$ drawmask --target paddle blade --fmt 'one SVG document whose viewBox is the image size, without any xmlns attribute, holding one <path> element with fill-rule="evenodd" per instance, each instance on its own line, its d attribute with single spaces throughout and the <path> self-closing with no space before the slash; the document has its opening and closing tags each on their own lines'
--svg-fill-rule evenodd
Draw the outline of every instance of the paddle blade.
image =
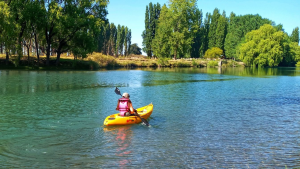
<svg viewBox="0 0 300 169">
<path fill-rule="evenodd" d="M 141 118 L 142 122 L 147 126 L 149 126 L 149 124 L 147 120 L 143 118 Z"/>
<path fill-rule="evenodd" d="M 117 95 L 121 95 L 122 96 L 120 91 L 116 86 L 115 92 Z"/>
</svg>

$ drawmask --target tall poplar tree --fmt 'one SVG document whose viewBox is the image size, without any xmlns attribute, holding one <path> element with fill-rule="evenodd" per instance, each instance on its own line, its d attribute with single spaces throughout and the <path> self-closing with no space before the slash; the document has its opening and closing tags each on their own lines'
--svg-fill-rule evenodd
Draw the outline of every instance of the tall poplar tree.
<svg viewBox="0 0 300 169">
<path fill-rule="evenodd" d="M 210 13 L 206 13 L 206 18 L 204 20 L 204 25 L 201 29 L 201 32 L 203 32 L 202 35 L 203 35 L 202 37 L 203 39 L 202 44 L 200 48 L 200 56 L 203 57 L 205 53 L 208 49 L 209 43 L 209 35 L 210 25 L 211 15 Z"/>
<path fill-rule="evenodd" d="M 150 27 L 150 14 L 148 5 L 146 6 L 145 19 L 145 30 L 144 30 L 142 35 L 143 41 L 143 50 L 147 55 L 149 58 L 151 55 L 151 49 L 150 32 L 151 32 Z M 149 6 L 153 4 L 151 3 L 149 3 Z"/>
<path fill-rule="evenodd" d="M 227 28 L 228 22 L 226 17 L 225 10 L 222 15 L 219 16 L 218 23 L 215 35 L 216 39 L 216 42 L 215 47 L 218 47 L 224 51 L 224 47 L 225 39 L 227 32 Z"/>
<path fill-rule="evenodd" d="M 121 28 L 121 27 L 118 23 L 117 32 L 117 36 L 115 50 L 116 57 L 120 56 L 119 55 L 120 46 L 121 42 L 122 35 Z"/>
<path fill-rule="evenodd" d="M 127 37 L 128 31 L 128 27 L 125 27 L 125 33 L 124 31 L 125 36 L 124 41 L 124 56 L 127 56 L 128 55 L 127 44 L 128 46 L 127 39 L 128 41 Z"/>
<path fill-rule="evenodd" d="M 160 14 L 161 8 L 159 3 L 153 5 L 151 1 L 149 4 L 149 6 L 150 7 L 146 6 L 145 19 L 145 29 L 142 34 L 143 40 L 143 51 L 146 53 L 148 57 L 151 57 L 153 55 L 153 51 L 152 42 L 154 38 L 156 33 L 155 33 L 157 28 L 158 20 Z"/>
<path fill-rule="evenodd" d="M 161 9 L 158 26 L 156 32 L 156 34 L 154 39 L 152 42 L 153 52 L 156 57 L 161 58 L 166 57 L 170 57 L 171 55 L 171 47 L 169 39 L 171 34 L 172 30 L 170 22 L 167 21 L 170 20 L 170 16 L 168 7 L 164 4 Z"/>
<path fill-rule="evenodd" d="M 116 45 L 117 33 L 117 29 L 115 25 L 113 24 L 115 23 L 111 23 L 110 26 L 110 34 L 109 41 L 108 50 L 108 54 L 112 56 L 116 55 L 115 50 L 116 52 Z"/>
<path fill-rule="evenodd" d="M 202 11 L 198 9 L 196 9 L 196 21 L 195 19 L 196 23 L 197 27 L 196 26 L 197 30 L 195 31 L 197 31 L 194 36 L 194 37 L 191 50 L 191 57 L 194 58 L 199 58 L 200 56 L 200 49 L 203 43 L 202 43 L 204 39 L 202 38 L 204 37 L 203 34 L 204 32 L 202 28 L 201 30 L 202 22 Z"/>
<path fill-rule="evenodd" d="M 208 36 L 209 40 L 209 46 L 208 46 L 209 48 L 216 47 L 217 41 L 217 39 L 216 34 L 218 30 L 217 31 L 218 27 L 220 14 L 219 11 L 219 9 L 215 8 L 213 12 L 213 14 L 211 18 L 211 20 L 209 32 Z"/>
<path fill-rule="evenodd" d="M 155 50 L 155 55 L 162 57 L 167 57 L 171 55 L 164 56 L 169 52 L 174 58 L 181 57 L 187 54 L 190 54 L 191 45 L 193 42 L 194 35 L 197 29 L 196 21 L 196 10 L 197 12 L 196 0 L 169 0 L 169 8 L 164 8 L 165 12 L 161 12 L 161 16 L 160 16 L 158 28 L 155 38 L 156 39 L 152 45 L 156 45 Z M 157 46 L 162 44 L 160 43 L 165 43 L 162 38 L 166 38 L 170 51 L 165 51 L 164 46 Z M 165 52 L 160 52 L 162 48 Z M 157 39 L 156 36 L 160 36 Z"/>
<path fill-rule="evenodd" d="M 120 44 L 119 49 L 119 53 L 120 55 L 124 55 L 123 52 L 124 48 L 125 34 L 125 28 L 123 25 L 121 28 L 121 37 L 120 42 L 119 46 Z"/>
<path fill-rule="evenodd" d="M 127 57 L 130 53 L 131 39 L 131 29 L 129 29 L 126 35 L 126 42 L 127 46 L 126 44 Z"/>
</svg>

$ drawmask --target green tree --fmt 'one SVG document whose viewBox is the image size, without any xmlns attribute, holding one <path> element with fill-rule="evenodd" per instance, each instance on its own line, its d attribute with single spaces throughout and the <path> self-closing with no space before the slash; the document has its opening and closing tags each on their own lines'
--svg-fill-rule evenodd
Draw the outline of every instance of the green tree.
<svg viewBox="0 0 300 169">
<path fill-rule="evenodd" d="M 143 50 L 139 47 L 138 47 L 137 43 L 135 43 L 131 45 L 130 48 L 130 54 L 141 55 L 142 54 L 141 50 Z"/>
<path fill-rule="evenodd" d="M 123 55 L 124 44 L 125 36 L 125 27 L 123 26 L 121 26 L 120 38 L 119 49 L 119 54 L 122 55 Z"/>
<path fill-rule="evenodd" d="M 57 55 L 57 59 L 56 63 L 59 64 L 60 54 L 68 51 L 72 51 L 75 57 L 86 57 L 88 53 L 91 53 L 96 50 L 98 35 L 101 29 L 99 29 L 105 25 L 107 11 L 106 10 L 107 0 L 98 1 L 94 0 L 93 1 L 85 0 L 80 0 L 80 2 L 76 1 L 70 3 L 68 2 L 63 2 L 62 9 L 62 15 L 59 19 L 57 25 L 57 35 L 54 40 L 55 40 L 53 46 L 56 50 Z"/>
<path fill-rule="evenodd" d="M 239 58 L 248 66 L 252 65 L 255 66 L 261 66 L 259 67 L 269 66 L 273 67 L 274 66 L 278 66 L 279 64 L 283 59 L 283 48 L 282 43 L 283 45 L 285 37 L 284 39 L 285 34 L 281 31 L 277 31 L 277 29 L 272 26 L 268 24 L 261 26 L 258 30 L 254 30 L 246 34 L 245 41 L 245 43 L 241 44 L 240 48 L 239 49 Z"/>
<path fill-rule="evenodd" d="M 6 61 L 6 65 L 8 65 L 9 61 L 9 57 L 10 51 L 14 50 L 14 45 L 15 41 L 14 40 L 17 35 L 15 30 L 17 25 L 14 23 L 14 19 L 11 14 L 10 9 L 10 7 L 4 1 L 0 1 L 0 42 L 5 45 Z"/>
<path fill-rule="evenodd" d="M 125 32 L 124 45 L 124 56 L 127 56 L 128 54 L 128 49 L 127 45 L 129 44 L 127 42 L 128 38 L 127 40 L 128 29 L 129 28 L 125 27 L 125 31 L 124 34 Z"/>
<path fill-rule="evenodd" d="M 30 1 L 22 0 L 16 1 L 18 0 L 10 0 L 12 1 L 7 1 L 7 5 L 9 6 L 10 14 L 11 19 L 12 17 L 13 22 L 10 23 L 13 24 L 14 24 L 14 30 L 10 30 L 16 32 L 11 34 L 12 35 L 16 35 L 18 36 L 8 37 L 12 39 L 10 40 L 15 40 L 15 47 L 13 47 L 12 51 L 17 53 L 17 58 L 15 61 L 15 66 L 18 66 L 19 64 L 20 59 L 23 55 L 22 47 L 22 43 L 24 39 L 24 33 L 28 30 L 26 30 L 28 27 L 29 8 L 28 8 L 31 2 Z"/>
<path fill-rule="evenodd" d="M 211 16 L 211 20 L 208 36 L 209 40 L 209 44 L 208 46 L 209 48 L 216 47 L 217 42 L 217 38 L 216 33 L 219 33 L 217 32 L 218 27 L 219 19 L 221 15 L 220 16 L 219 9 L 215 8 L 213 12 L 213 15 Z"/>
<path fill-rule="evenodd" d="M 295 27 L 297 28 L 293 29 L 292 33 L 290 37 L 291 41 L 293 42 L 297 42 L 299 45 L 299 27 Z"/>
<path fill-rule="evenodd" d="M 237 58 L 237 48 L 242 41 L 243 41 L 246 34 L 251 31 L 257 29 L 261 26 L 265 24 L 270 24 L 273 22 L 268 19 L 265 19 L 258 15 L 250 15 L 236 16 L 233 12 L 230 16 L 229 26 L 228 30 L 228 34 L 226 35 L 224 47 L 226 57 L 231 58 Z"/>
<path fill-rule="evenodd" d="M 171 54 L 171 47 L 169 39 L 171 34 L 172 30 L 170 22 L 165 22 L 168 20 L 170 20 L 169 10 L 166 5 L 163 5 L 162 9 L 161 10 L 158 24 L 158 28 L 157 28 L 155 37 L 152 42 L 153 52 L 155 56 L 160 58 L 165 57 L 169 57 Z"/>
<path fill-rule="evenodd" d="M 117 29 L 115 25 L 113 24 L 115 23 L 111 23 L 110 26 L 110 35 L 108 49 L 108 54 L 112 56 L 117 55 L 115 51 L 116 51 L 116 45 L 117 33 Z"/>
<path fill-rule="evenodd" d="M 58 31 L 58 27 L 57 25 L 59 22 L 60 17 L 62 17 L 62 9 L 57 2 L 53 1 L 46 3 L 45 4 L 43 19 L 43 31 L 45 36 L 46 46 L 46 65 L 49 66 L 50 55 L 51 49 L 52 44 L 53 46 L 54 37 L 57 35 Z"/>
<path fill-rule="evenodd" d="M 295 66 L 296 62 L 299 62 L 300 56 L 300 47 L 297 42 L 295 42 L 291 41 L 290 36 L 289 38 L 287 34 L 284 34 L 284 42 L 282 43 L 283 49 L 283 59 L 281 63 L 280 62 L 280 66 Z M 296 64 L 299 65 L 299 64 L 300 63 Z"/>
<path fill-rule="evenodd" d="M 153 5 L 151 1 L 149 4 L 149 8 L 148 6 L 146 6 L 145 19 L 145 29 L 142 34 L 143 42 L 143 51 L 148 55 L 146 56 L 150 57 L 153 55 L 153 51 L 152 42 L 155 36 L 158 22 L 158 19 L 160 15 L 161 8 L 159 3 Z"/>
<path fill-rule="evenodd" d="M 103 53 L 106 55 L 108 55 L 108 49 L 111 31 L 109 22 L 104 28 L 104 32 L 103 37 L 104 41 L 103 48 Z"/>
<path fill-rule="evenodd" d="M 196 20 L 197 30 L 194 36 L 193 43 L 191 49 L 191 54 L 190 54 L 192 58 L 199 58 L 200 56 L 200 49 L 202 45 L 203 40 L 203 36 L 204 32 L 202 28 L 201 30 L 202 22 L 202 11 L 198 9 L 196 11 Z"/>
<path fill-rule="evenodd" d="M 150 37 L 150 25 L 149 8 L 147 4 L 146 8 L 145 17 L 145 29 L 142 34 L 143 42 L 143 50 L 147 55 L 148 56 L 152 55 L 151 54 L 151 50 Z M 149 3 L 149 7 L 150 5 L 151 4 L 153 3 Z"/>
<path fill-rule="evenodd" d="M 224 10 L 223 15 L 220 15 L 218 19 L 218 23 L 217 28 L 215 34 L 215 46 L 218 47 L 224 51 L 224 47 L 225 39 L 227 32 L 227 27 L 228 23 L 225 12 Z"/>
<path fill-rule="evenodd" d="M 213 48 L 207 50 L 205 53 L 204 57 L 207 58 L 217 58 L 221 57 L 222 53 L 223 55 L 223 50 L 217 47 L 213 47 Z"/>
<path fill-rule="evenodd" d="M 163 7 L 160 15 L 158 28 L 155 38 L 155 43 L 152 43 L 152 45 L 156 45 L 154 53 L 160 57 L 167 57 L 171 55 L 165 55 L 169 53 L 174 56 L 174 60 L 179 56 L 183 56 L 190 53 L 191 45 L 193 42 L 194 35 L 197 30 L 196 19 L 195 14 L 197 10 L 196 5 L 196 0 L 184 1 L 186 0 L 169 0 L 169 8 Z M 167 42 L 161 38 L 166 38 Z M 156 35 L 158 38 L 156 39 Z M 161 44 L 166 43 L 168 44 Z"/>
<path fill-rule="evenodd" d="M 45 37 L 43 33 L 43 27 L 44 21 L 42 18 L 44 17 L 45 13 L 43 9 L 44 8 L 44 4 L 38 1 L 33 1 L 30 6 L 29 13 L 30 11 L 29 20 L 29 24 L 28 24 L 32 32 L 34 44 L 35 51 L 37 58 L 37 63 L 39 67 L 40 59 L 39 55 L 40 53 L 40 44 L 44 45 L 43 44 L 43 40 L 44 42 Z"/>
<path fill-rule="evenodd" d="M 206 13 L 206 18 L 204 20 L 204 24 L 202 28 L 201 27 L 202 37 L 202 44 L 200 48 L 200 57 L 203 57 L 208 48 L 209 44 L 209 35 L 210 25 L 211 15 L 210 13 Z"/>
<path fill-rule="evenodd" d="M 300 66 L 300 47 L 297 42 L 291 42 L 290 45 L 290 52 L 295 62 L 298 62 L 297 65 Z"/>
<path fill-rule="evenodd" d="M 116 45 L 115 48 L 116 46 L 115 52 L 117 58 L 119 55 L 120 45 L 121 47 L 120 43 L 121 45 L 122 33 L 121 27 L 118 23 L 117 32 L 117 36 Z"/>
<path fill-rule="evenodd" d="M 126 46 L 125 47 L 127 56 L 128 56 L 130 52 L 131 40 L 131 30 L 130 28 L 127 32 L 126 37 Z"/>
</svg>

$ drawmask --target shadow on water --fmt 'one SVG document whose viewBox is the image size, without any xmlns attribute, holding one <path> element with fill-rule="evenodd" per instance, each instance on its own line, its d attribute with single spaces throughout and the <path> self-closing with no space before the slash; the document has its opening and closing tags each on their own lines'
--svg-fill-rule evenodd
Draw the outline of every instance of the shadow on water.
<svg viewBox="0 0 300 169">
<path fill-rule="evenodd" d="M 187 83 L 204 82 L 215 82 L 228 81 L 238 79 L 236 78 L 231 78 L 229 79 L 217 79 L 201 80 L 155 80 L 151 82 L 144 83 L 143 85 L 146 86 L 151 86 L 166 85 L 180 83 Z"/>
<path fill-rule="evenodd" d="M 129 83 L 119 83 L 106 81 L 98 78 L 95 72 L 83 71 L 76 71 L 78 72 L 70 71 L 69 72 L 63 71 L 58 72 L 52 71 L 19 71 L 5 70 L 0 72 L 0 94 L 4 94 L 29 93 L 43 92 L 56 91 L 73 90 L 86 89 L 99 88 L 114 87 L 118 86 L 119 87 L 127 87 Z"/>
<path fill-rule="evenodd" d="M 96 74 L 99 72 L 104 72 L 107 70 L 95 71 L 61 71 L 58 73 L 54 71 L 42 71 L 0 70 L 0 94 L 25 93 L 45 92 L 52 91 L 73 90 L 97 88 L 114 87 L 116 86 L 121 87 L 129 87 L 128 83 L 114 81 L 112 82 L 106 79 L 99 79 Z M 179 83 L 213 82 L 234 80 L 239 79 L 236 77 L 253 77 L 268 78 L 274 76 L 300 76 L 300 68 L 291 67 L 269 68 L 233 67 L 215 68 L 191 68 L 141 68 L 131 69 L 132 70 L 138 70 L 149 71 L 159 73 L 175 73 L 173 77 L 168 79 L 169 80 L 156 78 L 151 81 L 142 81 L 142 86 L 148 86 L 165 85 Z M 224 76 L 217 76 L 197 79 L 193 76 L 183 79 L 177 76 L 182 73 L 185 74 L 197 74 L 222 75 L 237 76 L 224 78 Z M 116 69 L 117 70 L 108 70 L 114 72 L 125 72 L 130 69 Z M 113 79 L 115 77 L 108 77 Z"/>
</svg>

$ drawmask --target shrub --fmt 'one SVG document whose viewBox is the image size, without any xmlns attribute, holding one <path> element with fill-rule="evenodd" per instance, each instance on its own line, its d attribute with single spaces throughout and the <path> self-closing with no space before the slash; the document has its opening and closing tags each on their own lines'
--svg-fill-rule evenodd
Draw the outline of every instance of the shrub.
<svg viewBox="0 0 300 169">
<path fill-rule="evenodd" d="M 226 60 L 222 62 L 222 67 L 234 67 L 239 66 L 237 62 L 233 60 L 227 60 L 226 62 Z"/>
<path fill-rule="evenodd" d="M 207 58 L 218 58 L 223 54 L 223 50 L 217 47 L 213 47 L 213 48 L 207 50 L 205 53 L 204 57 Z"/>
<path fill-rule="evenodd" d="M 189 62 L 179 61 L 177 62 L 175 62 L 174 65 L 176 67 L 191 67 L 191 64 Z"/>
<path fill-rule="evenodd" d="M 198 65 L 195 59 L 192 59 L 192 65 L 195 67 Z"/>
<path fill-rule="evenodd" d="M 218 66 L 218 61 L 211 60 L 211 62 L 210 60 L 207 64 L 207 67 L 213 67 Z"/>
<path fill-rule="evenodd" d="M 91 66 L 94 66 L 94 68 L 104 67 L 108 66 L 112 67 L 117 65 L 117 63 L 114 57 L 113 56 L 105 55 L 104 55 L 100 53 L 94 53 L 90 55 L 89 54 L 87 60 L 88 60 L 91 62 Z M 92 63 L 93 62 L 95 63 Z"/>
<path fill-rule="evenodd" d="M 162 58 L 164 57 L 160 58 L 157 60 L 158 65 L 161 66 L 165 66 L 169 65 L 169 60 L 168 62 L 169 58 Z"/>
</svg>

